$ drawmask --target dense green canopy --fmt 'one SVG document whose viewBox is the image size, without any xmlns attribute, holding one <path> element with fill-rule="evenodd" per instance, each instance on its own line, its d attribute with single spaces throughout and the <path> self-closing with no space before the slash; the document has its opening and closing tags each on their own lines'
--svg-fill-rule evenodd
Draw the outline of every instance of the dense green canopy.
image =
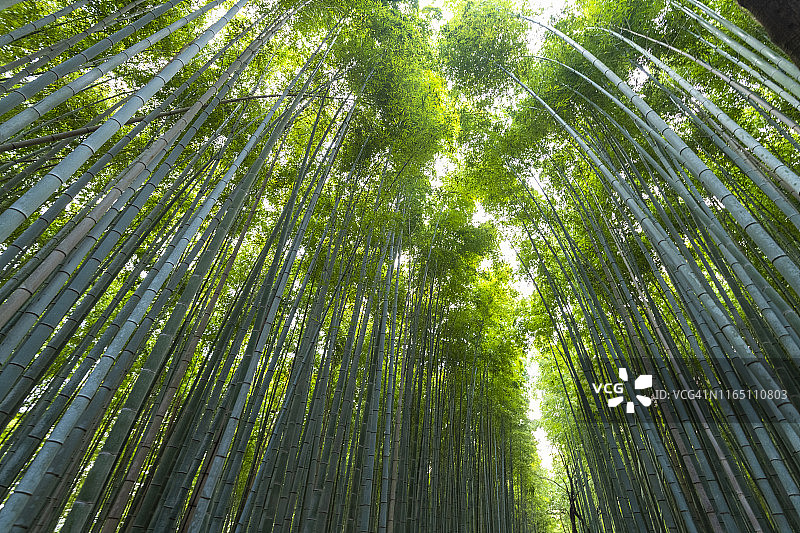
<svg viewBox="0 0 800 533">
<path fill-rule="evenodd" d="M 548 21 L 535 5 L 473 0 L 420 9 L 418 2 L 193 0 L 49 1 L 0 4 L 0 402 L 0 531 L 656 531 L 794 531 L 800 521 L 800 71 L 773 46 L 760 26 L 730 0 L 664 2 L 584 0 Z M 530 398 L 541 398 L 542 417 L 531 420 Z M 602 384 L 623 382 L 617 404 Z M 554 456 L 553 468 L 542 467 L 541 452 Z"/>
</svg>

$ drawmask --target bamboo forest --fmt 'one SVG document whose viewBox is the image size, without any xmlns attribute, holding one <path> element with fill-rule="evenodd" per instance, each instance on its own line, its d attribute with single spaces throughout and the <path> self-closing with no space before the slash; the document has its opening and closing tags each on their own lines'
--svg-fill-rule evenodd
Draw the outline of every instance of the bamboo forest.
<svg viewBox="0 0 800 533">
<path fill-rule="evenodd" d="M 800 4 L 793 0 L 270 0 L 0 0 L 0 532 L 377 532 L 381 533 L 800 532 Z"/>
</svg>

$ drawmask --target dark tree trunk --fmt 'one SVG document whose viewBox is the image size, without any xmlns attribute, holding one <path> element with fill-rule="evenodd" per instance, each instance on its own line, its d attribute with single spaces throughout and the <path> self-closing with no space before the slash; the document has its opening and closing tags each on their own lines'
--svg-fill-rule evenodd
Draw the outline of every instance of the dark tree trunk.
<svg viewBox="0 0 800 533">
<path fill-rule="evenodd" d="M 796 0 L 737 0 L 738 4 L 750 12 L 753 16 L 765 29 L 771 40 L 785 52 L 796 65 L 800 66 L 800 3 Z"/>
</svg>

